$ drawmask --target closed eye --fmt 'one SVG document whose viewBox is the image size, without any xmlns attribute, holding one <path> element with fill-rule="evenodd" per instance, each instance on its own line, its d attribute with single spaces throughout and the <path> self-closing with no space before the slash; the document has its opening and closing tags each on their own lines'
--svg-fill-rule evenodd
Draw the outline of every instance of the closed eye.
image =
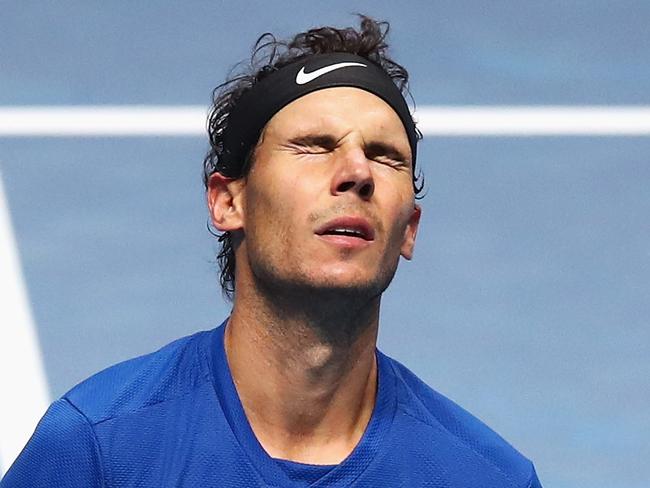
<svg viewBox="0 0 650 488">
<path fill-rule="evenodd" d="M 305 152 L 312 153 L 327 153 L 333 151 L 337 146 L 338 141 L 333 136 L 327 135 L 308 135 L 304 136 L 300 136 L 289 140 L 288 145 Z"/>
<path fill-rule="evenodd" d="M 366 146 L 365 152 L 367 158 L 378 162 L 390 165 L 396 167 L 410 167 L 410 160 L 405 154 L 394 146 L 393 145 L 381 142 L 372 142 Z"/>
</svg>

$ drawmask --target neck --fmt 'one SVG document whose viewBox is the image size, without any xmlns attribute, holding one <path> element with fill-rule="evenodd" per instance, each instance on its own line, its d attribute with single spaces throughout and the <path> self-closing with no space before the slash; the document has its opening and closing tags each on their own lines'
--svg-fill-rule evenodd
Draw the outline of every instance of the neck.
<svg viewBox="0 0 650 488">
<path fill-rule="evenodd" d="M 272 302 L 265 294 L 249 289 L 238 293 L 225 335 L 226 354 L 235 384 L 247 417 L 258 440 L 272 457 L 313 464 L 337 464 L 350 454 L 361 438 L 370 419 L 375 401 L 377 374 L 375 354 L 379 307 L 379 297 L 372 298 L 361 305 L 326 296 L 318 298 L 312 292 L 308 298 L 293 296 L 285 301 L 275 292 Z M 308 303 L 310 307 L 289 306 Z"/>
</svg>

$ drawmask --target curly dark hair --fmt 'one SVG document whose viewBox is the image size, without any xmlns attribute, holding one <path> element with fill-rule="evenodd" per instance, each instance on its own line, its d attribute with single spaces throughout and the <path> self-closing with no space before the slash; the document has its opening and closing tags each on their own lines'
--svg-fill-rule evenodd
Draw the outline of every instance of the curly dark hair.
<svg viewBox="0 0 650 488">
<path fill-rule="evenodd" d="M 210 146 L 203 163 L 203 181 L 207 191 L 210 176 L 216 172 L 232 178 L 240 178 L 246 175 L 254 161 L 255 146 L 251 147 L 243 161 L 233 161 L 224 157 L 224 134 L 230 116 L 242 95 L 271 73 L 287 65 L 311 55 L 338 52 L 355 54 L 367 59 L 384 70 L 404 95 L 410 97 L 407 70 L 388 57 L 386 40 L 390 23 L 376 20 L 360 14 L 360 29 L 326 27 L 314 28 L 296 35 L 291 40 L 278 40 L 272 33 L 266 33 L 259 37 L 254 46 L 252 55 L 248 64 L 240 63 L 233 72 L 240 70 L 239 74 L 231 74 L 226 81 L 214 89 L 207 124 Z M 221 246 L 216 258 L 220 268 L 220 282 L 224 296 L 232 301 L 235 290 L 235 254 L 231 232 L 218 233 L 208 226 L 211 233 L 216 236 Z M 423 191 L 422 174 L 417 175 L 413 167 L 413 185 L 416 198 Z M 423 137 L 416 128 L 418 140 Z"/>
</svg>

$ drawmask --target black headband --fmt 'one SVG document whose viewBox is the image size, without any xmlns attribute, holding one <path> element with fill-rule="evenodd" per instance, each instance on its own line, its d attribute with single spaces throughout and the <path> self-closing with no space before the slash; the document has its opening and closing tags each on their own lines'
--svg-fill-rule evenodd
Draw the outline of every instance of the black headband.
<svg viewBox="0 0 650 488">
<path fill-rule="evenodd" d="M 405 128 L 412 154 L 412 165 L 415 169 L 417 138 L 417 132 L 407 104 L 399 89 L 385 71 L 367 59 L 357 55 L 345 53 L 329 53 L 311 56 L 283 67 L 268 75 L 241 96 L 229 117 L 223 137 L 223 151 L 222 156 L 227 168 L 230 164 L 243 163 L 248 152 L 258 141 L 261 131 L 274 114 L 293 101 L 309 93 L 322 89 L 334 87 L 356 87 L 374 94 L 390 105 L 400 118 Z"/>
</svg>

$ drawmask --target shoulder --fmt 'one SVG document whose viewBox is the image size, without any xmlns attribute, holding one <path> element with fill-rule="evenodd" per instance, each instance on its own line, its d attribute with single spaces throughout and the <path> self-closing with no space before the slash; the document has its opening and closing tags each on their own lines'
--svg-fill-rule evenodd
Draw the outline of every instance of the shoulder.
<svg viewBox="0 0 650 488">
<path fill-rule="evenodd" d="M 427 426 L 448 442 L 489 466 L 513 482 L 513 486 L 534 487 L 537 479 L 532 462 L 520 453 L 497 433 L 480 420 L 458 405 L 426 384 L 411 371 L 396 360 L 383 356 L 389 363 L 396 380 L 398 411 L 413 419 L 421 425 Z"/>
<path fill-rule="evenodd" d="M 29 441 L 1 482 L 2 488 L 29 486 L 78 486 L 97 487 L 104 486 L 111 473 L 111 463 L 120 452 L 127 456 L 134 454 L 129 439 L 120 429 L 130 432 L 150 425 L 152 418 L 162 423 L 166 416 L 158 410 L 158 415 L 139 415 L 149 411 L 148 407 L 159 406 L 175 408 L 173 400 L 193 404 L 193 397 L 188 394 L 210 382 L 208 360 L 211 332 L 201 332 L 173 342 L 153 353 L 114 365 L 92 376 L 76 386 L 49 407 Z M 160 441 L 161 429 L 153 432 L 156 441 Z M 141 444 L 136 449 L 143 449 Z"/>
<path fill-rule="evenodd" d="M 98 446 L 93 430 L 84 415 L 63 398 L 52 404 L 41 420 L 30 440 L 0 483 L 3 488 L 28 486 L 33 487 L 68 486 L 79 486 L 96 487 L 103 486 L 103 470 Z"/>
<path fill-rule="evenodd" d="M 209 340 L 212 332 L 206 331 L 178 339 L 155 352 L 116 364 L 90 377 L 73 388 L 62 397 L 86 417 L 92 425 L 128 413 L 134 412 L 152 405 L 185 395 L 198 386 L 209 380 L 209 369 L 206 364 L 206 352 L 209 348 Z"/>
</svg>

